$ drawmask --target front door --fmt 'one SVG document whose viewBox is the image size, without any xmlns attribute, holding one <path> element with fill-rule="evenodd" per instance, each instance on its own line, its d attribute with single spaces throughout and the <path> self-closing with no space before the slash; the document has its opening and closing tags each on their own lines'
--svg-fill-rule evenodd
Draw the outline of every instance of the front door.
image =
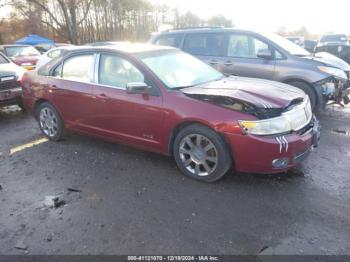
<svg viewBox="0 0 350 262">
<path fill-rule="evenodd" d="M 147 79 L 139 69 L 125 58 L 119 56 L 114 54 L 107 54 L 101 53 L 99 59 L 97 83 L 94 87 L 94 94 L 96 98 L 96 102 L 94 106 L 96 110 L 95 119 L 95 125 L 99 130 L 96 131 L 102 132 L 111 138 L 127 143 L 150 149 L 158 150 L 161 137 L 162 128 L 165 114 L 162 108 L 162 97 L 160 93 Z M 148 94 L 128 94 L 126 90 L 127 83 L 144 82 L 150 86 Z"/>
</svg>

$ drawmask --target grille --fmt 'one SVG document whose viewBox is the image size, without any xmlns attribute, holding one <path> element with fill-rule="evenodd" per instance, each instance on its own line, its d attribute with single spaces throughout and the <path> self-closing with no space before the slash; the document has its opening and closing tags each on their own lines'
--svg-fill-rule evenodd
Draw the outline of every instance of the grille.
<svg viewBox="0 0 350 262">
<path fill-rule="evenodd" d="M 288 118 L 291 124 L 292 130 L 297 131 L 308 125 L 311 120 L 313 115 L 312 112 L 311 105 L 308 97 L 305 97 L 303 102 L 295 106 L 290 110 L 288 111 L 283 113 L 282 115 Z"/>
<path fill-rule="evenodd" d="M 17 81 L 8 81 L 4 82 L 0 82 L 0 90 L 9 89 L 15 88 L 19 87 L 19 85 Z"/>
</svg>

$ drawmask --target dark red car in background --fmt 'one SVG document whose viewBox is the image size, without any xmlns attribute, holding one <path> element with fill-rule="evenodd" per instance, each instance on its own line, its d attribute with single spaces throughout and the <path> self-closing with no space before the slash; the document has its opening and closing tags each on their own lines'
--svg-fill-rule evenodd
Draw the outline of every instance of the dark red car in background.
<svg viewBox="0 0 350 262">
<path fill-rule="evenodd" d="M 303 91 L 285 84 L 264 80 L 236 77 L 227 77 L 194 57 L 172 48 L 137 44 L 119 44 L 115 46 L 103 47 L 89 47 L 72 50 L 65 55 L 50 62 L 36 72 L 27 73 L 23 80 L 23 99 L 25 107 L 35 115 L 42 131 L 49 139 L 56 141 L 63 137 L 65 129 L 167 155 L 173 155 L 179 168 L 184 174 L 199 180 L 210 182 L 220 179 L 233 165 L 236 171 L 259 173 L 275 173 L 285 171 L 301 162 L 318 142 L 319 136 L 319 125 L 312 113 L 309 100 Z"/>
<path fill-rule="evenodd" d="M 1 45 L 0 48 L 0 52 L 4 53 L 7 57 L 8 57 L 16 64 L 28 70 L 32 70 L 36 68 L 36 64 L 40 55 L 41 55 L 39 51 L 32 46 L 28 45 L 17 45 L 13 44 L 15 45 Z"/>
</svg>

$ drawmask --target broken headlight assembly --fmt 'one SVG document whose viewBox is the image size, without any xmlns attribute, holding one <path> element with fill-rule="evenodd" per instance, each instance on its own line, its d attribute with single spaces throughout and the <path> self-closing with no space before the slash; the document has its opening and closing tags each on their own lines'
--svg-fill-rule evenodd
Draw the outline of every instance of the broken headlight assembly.
<svg viewBox="0 0 350 262">
<path fill-rule="evenodd" d="M 346 73 L 342 70 L 337 68 L 324 66 L 318 66 L 318 69 L 323 72 L 327 73 L 333 76 L 342 80 L 347 81 L 347 77 Z"/>
<path fill-rule="evenodd" d="M 239 124 L 244 131 L 249 134 L 258 135 L 271 135 L 285 133 L 289 132 L 292 130 L 290 122 L 287 117 L 283 116 L 278 117 L 269 119 L 252 121 L 245 121 L 241 120 L 240 119 Z"/>
<path fill-rule="evenodd" d="M 303 102 L 293 106 L 291 109 L 288 109 L 279 116 L 267 119 L 250 121 L 240 120 L 238 121 L 240 126 L 245 134 L 260 135 L 273 135 L 287 133 L 299 130 L 306 126 L 311 120 L 313 116 L 310 103 L 308 97 L 304 97 Z"/>
</svg>

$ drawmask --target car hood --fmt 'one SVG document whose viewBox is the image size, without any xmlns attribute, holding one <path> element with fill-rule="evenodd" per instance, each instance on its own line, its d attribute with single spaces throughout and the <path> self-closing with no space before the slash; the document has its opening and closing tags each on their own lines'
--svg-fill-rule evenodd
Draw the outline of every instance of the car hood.
<svg viewBox="0 0 350 262">
<path fill-rule="evenodd" d="M 0 77 L 9 76 L 14 76 L 12 75 L 18 76 L 22 76 L 25 70 L 22 68 L 12 63 L 7 63 L 5 64 L 0 64 Z"/>
<path fill-rule="evenodd" d="M 350 65 L 343 60 L 329 53 L 325 52 L 320 52 L 310 56 L 302 57 L 303 59 L 307 59 L 316 61 L 321 63 L 326 66 L 329 66 L 338 68 L 344 71 L 350 71 Z"/>
<path fill-rule="evenodd" d="M 248 104 L 254 108 L 259 109 L 276 109 L 283 110 L 292 104 L 299 101 L 300 102 L 304 99 L 305 93 L 299 89 L 289 85 L 277 82 L 259 79 L 231 76 L 218 81 L 214 81 L 209 83 L 181 89 L 182 92 L 191 97 L 202 98 L 202 100 L 209 99 L 212 97 L 221 97 L 230 98 L 236 101 L 243 102 L 244 104 Z"/>
</svg>

